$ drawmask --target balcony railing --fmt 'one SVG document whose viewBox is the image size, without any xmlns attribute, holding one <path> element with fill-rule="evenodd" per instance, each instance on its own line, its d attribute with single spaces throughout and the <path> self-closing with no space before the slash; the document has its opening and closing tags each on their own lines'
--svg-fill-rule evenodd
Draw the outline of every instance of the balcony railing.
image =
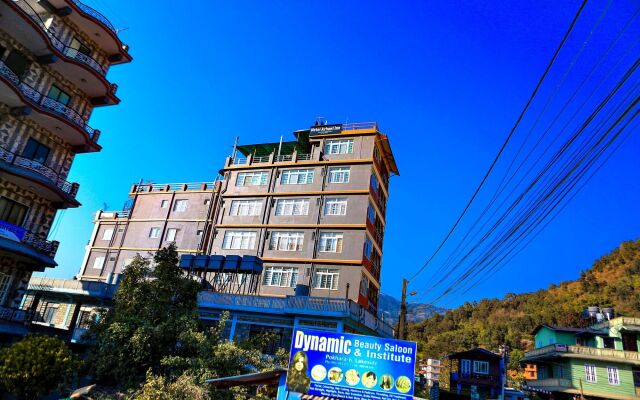
<svg viewBox="0 0 640 400">
<path fill-rule="evenodd" d="M 28 290 L 49 291 L 58 291 L 67 293 L 89 295 L 110 298 L 114 295 L 117 289 L 117 285 L 100 282 L 84 281 L 56 278 L 36 277 L 32 277 L 29 283 Z"/>
<path fill-rule="evenodd" d="M 255 164 L 260 163 L 268 163 L 270 159 L 270 156 L 261 156 L 259 157 L 253 157 L 252 162 L 253 163 Z"/>
<path fill-rule="evenodd" d="M 12 308 L 4 307 L 0 307 L 0 320 L 15 322 L 24 323 L 30 323 L 32 319 L 33 314 L 33 310 L 27 310 Z"/>
<path fill-rule="evenodd" d="M 598 330 L 610 327 L 611 326 L 627 326 L 640 327 L 640 318 L 628 317 L 618 317 L 610 320 L 603 321 L 592 326 L 592 328 Z"/>
<path fill-rule="evenodd" d="M 300 161 L 304 161 L 311 160 L 312 155 L 310 154 L 297 154 L 297 160 Z"/>
<path fill-rule="evenodd" d="M 20 79 L 4 62 L 0 61 L 0 76 L 6 79 L 21 93 L 27 98 L 30 104 L 41 110 L 51 112 L 61 117 L 75 125 L 87 133 L 90 139 L 95 143 L 97 143 L 100 131 L 92 128 L 86 123 L 83 117 L 71 108 L 41 93 Z"/>
<path fill-rule="evenodd" d="M 532 380 L 526 380 L 526 385 L 533 388 L 572 388 L 573 386 L 571 380 L 567 379 L 553 378 L 548 379 Z"/>
<path fill-rule="evenodd" d="M 50 241 L 42 238 L 35 234 L 31 232 L 26 232 L 21 242 L 24 243 L 35 249 L 39 252 L 44 254 L 54 259 L 59 245 L 59 241 Z"/>
<path fill-rule="evenodd" d="M 359 122 L 357 123 L 352 123 L 344 124 L 342 125 L 342 129 L 343 131 L 350 130 L 354 130 L 373 129 L 377 129 L 377 122 Z"/>
<path fill-rule="evenodd" d="M 96 10 L 84 4 L 78 0 L 73 0 L 74 3 L 81 11 L 100 22 L 110 30 L 117 35 L 118 32 L 115 28 L 106 17 Z"/>
<path fill-rule="evenodd" d="M 40 163 L 18 155 L 13 153 L 2 147 L 0 147 L 0 160 L 5 162 L 34 172 L 51 181 L 52 185 L 58 188 L 71 197 L 75 199 L 79 187 L 79 183 L 71 183 L 62 178 L 52 169 Z"/>
<path fill-rule="evenodd" d="M 292 155 L 278 155 L 280 156 L 276 156 L 276 162 L 286 162 L 294 160 Z"/>
<path fill-rule="evenodd" d="M 156 192 L 179 191 L 207 190 L 212 190 L 215 186 L 215 182 L 199 182 L 195 183 L 179 183 L 157 184 L 146 184 L 134 185 L 132 191 L 133 193 L 148 192 Z"/>
<path fill-rule="evenodd" d="M 586 358 L 620 360 L 626 360 L 640 362 L 640 352 L 597 348 L 585 346 L 579 346 L 556 344 L 551 345 L 536 349 L 525 353 L 525 359 L 555 354 L 568 354 L 577 356 L 579 358 Z"/>
<path fill-rule="evenodd" d="M 200 306 L 214 305 L 226 309 L 254 310 L 259 312 L 290 313 L 310 313 L 327 316 L 346 317 L 359 322 L 369 328 L 387 336 L 393 336 L 393 328 L 385 323 L 353 301 L 346 299 L 336 299 L 321 297 L 299 296 L 288 296 L 284 298 L 268 296 L 242 295 L 211 292 L 200 292 L 199 297 Z"/>
<path fill-rule="evenodd" d="M 62 54 L 67 57 L 82 63 L 92 68 L 102 76 L 103 76 L 107 73 L 98 62 L 90 56 L 80 52 L 76 49 L 70 47 L 64 44 L 46 25 L 35 10 L 24 0 L 12 0 L 13 3 L 35 23 L 39 26 L 39 27 L 47 36 L 52 45 Z"/>
</svg>

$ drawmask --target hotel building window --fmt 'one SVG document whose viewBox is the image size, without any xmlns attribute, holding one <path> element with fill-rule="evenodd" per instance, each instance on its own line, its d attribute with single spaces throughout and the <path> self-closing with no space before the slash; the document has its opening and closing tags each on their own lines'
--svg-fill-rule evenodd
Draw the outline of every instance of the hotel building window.
<svg viewBox="0 0 640 400">
<path fill-rule="evenodd" d="M 238 174 L 236 181 L 236 186 L 257 186 L 266 185 L 267 181 L 268 173 L 266 172 L 242 172 Z"/>
<path fill-rule="evenodd" d="M 111 239 L 113 235 L 113 229 L 106 229 L 103 231 L 102 240 L 111 240 Z"/>
<path fill-rule="evenodd" d="M 181 199 L 175 201 L 173 209 L 174 212 L 182 212 L 186 211 L 188 204 L 188 200 L 186 199 Z"/>
<path fill-rule="evenodd" d="M 304 238 L 304 232 L 271 232 L 271 235 L 269 247 L 270 250 L 287 251 L 297 251 L 302 250 Z"/>
<path fill-rule="evenodd" d="M 21 226 L 24 222 L 28 209 L 29 208 L 15 201 L 9 199 L 5 197 L 0 197 L 0 220 L 7 222 L 14 225 Z"/>
<path fill-rule="evenodd" d="M 105 261 L 105 257 L 101 256 L 100 257 L 96 257 L 94 260 L 93 267 L 95 269 L 102 269 L 103 266 Z"/>
<path fill-rule="evenodd" d="M 166 237 L 166 241 L 173 242 L 176 240 L 177 232 L 178 234 L 179 229 L 175 228 L 169 228 L 167 231 Z"/>
<path fill-rule="evenodd" d="M 319 252 L 328 252 L 341 253 L 342 249 L 343 239 L 343 234 L 334 232 L 320 232 L 320 237 Z"/>
<path fill-rule="evenodd" d="M 25 147 L 22 153 L 23 157 L 41 164 L 45 164 L 50 152 L 50 148 L 47 146 L 32 138 L 29 138 Z"/>
<path fill-rule="evenodd" d="M 264 274 L 263 283 L 264 286 L 268 286 L 287 287 L 295 288 L 297 284 L 298 276 L 298 267 L 281 267 L 275 266 L 273 267 L 266 267 Z"/>
<path fill-rule="evenodd" d="M 57 101 L 57 102 L 61 103 L 65 106 L 69 104 L 70 100 L 70 96 L 65 92 L 55 85 L 52 85 L 48 93 L 47 97 Z"/>
<path fill-rule="evenodd" d="M 168 205 L 169 201 L 167 200 L 162 200 L 161 203 L 161 208 L 163 208 L 163 209 L 168 207 Z"/>
<path fill-rule="evenodd" d="M 334 167 L 329 169 L 329 183 L 348 183 L 350 178 L 350 167 Z"/>
<path fill-rule="evenodd" d="M 234 200 L 231 202 L 231 206 L 229 214 L 231 216 L 255 216 L 260 214 L 261 210 L 261 206 L 262 202 L 258 200 Z"/>
<path fill-rule="evenodd" d="M 587 364 L 585 364 L 585 377 L 587 382 L 593 383 L 597 383 L 597 376 L 596 369 L 595 365 Z"/>
<path fill-rule="evenodd" d="M 308 215 L 309 205 L 309 199 L 278 199 L 276 204 L 275 215 L 277 216 Z"/>
<path fill-rule="evenodd" d="M 256 232 L 250 231 L 226 231 L 223 242 L 223 249 L 254 249 L 256 237 Z"/>
<path fill-rule="evenodd" d="M 327 215 L 346 215 L 347 207 L 347 198 L 327 198 L 325 201 L 325 205 L 324 214 Z"/>
<path fill-rule="evenodd" d="M 308 184 L 313 183 L 313 169 L 304 169 L 302 170 L 288 170 L 282 171 L 281 184 L 285 185 L 292 184 Z"/>
<path fill-rule="evenodd" d="M 313 287 L 316 289 L 321 289 L 338 290 L 338 285 L 339 273 L 337 269 L 322 268 L 318 268 L 314 275 Z"/>
<path fill-rule="evenodd" d="M 344 139 L 342 140 L 327 140 L 325 143 L 325 154 L 349 154 L 353 152 L 353 139 Z"/>
<path fill-rule="evenodd" d="M 363 254 L 367 259 L 371 260 L 373 247 L 372 242 L 369 238 L 370 237 L 366 237 L 364 245 L 364 249 Z"/>
<path fill-rule="evenodd" d="M 160 236 L 160 228 L 156 227 L 152 227 L 150 230 L 149 234 L 149 238 L 159 238 Z"/>
</svg>

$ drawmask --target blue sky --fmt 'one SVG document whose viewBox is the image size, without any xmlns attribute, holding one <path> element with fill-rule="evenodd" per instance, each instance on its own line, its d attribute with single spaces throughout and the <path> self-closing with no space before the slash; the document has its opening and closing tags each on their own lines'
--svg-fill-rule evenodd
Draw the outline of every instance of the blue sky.
<svg viewBox="0 0 640 400">
<path fill-rule="evenodd" d="M 47 276 L 71 277 L 78 271 L 92 227 L 92 213 L 101 208 L 121 209 L 131 184 L 142 178 L 160 183 L 207 181 L 214 179 L 237 135 L 242 143 L 273 141 L 312 124 L 316 116 L 326 116 L 330 122 L 378 121 L 380 130 L 389 135 L 401 175 L 391 180 L 382 276 L 383 292 L 399 296 L 401 277 L 412 275 L 435 249 L 472 194 L 520 112 L 580 4 L 576 1 L 490 1 L 396 2 L 371 1 L 280 2 L 213 1 L 167 2 L 86 0 L 88 4 L 104 13 L 121 30 L 120 37 L 132 47 L 133 63 L 112 67 L 108 78 L 119 85 L 120 106 L 96 109 L 89 124 L 101 130 L 102 153 L 77 155 L 69 180 L 79 182 L 82 208 L 63 211 L 50 238 L 62 241 L 56 257 L 59 267 L 45 272 Z M 640 225 L 640 179 L 640 134 L 636 131 L 563 212 L 521 253 L 484 285 L 449 302 L 450 307 L 463 301 L 536 290 L 561 281 L 574 279 L 596 259 L 616 247 L 622 241 L 637 238 Z M 635 6 L 633 1 L 614 0 L 602 28 L 602 37 L 608 38 Z M 606 4 L 603 0 L 587 8 L 579 32 L 584 34 Z M 427 272 L 410 285 L 417 289 L 432 279 Z M 595 54 L 607 42 L 594 39 L 590 45 Z M 580 40 L 567 43 L 574 52 Z M 636 24 L 631 31 L 640 34 Z"/>
</svg>

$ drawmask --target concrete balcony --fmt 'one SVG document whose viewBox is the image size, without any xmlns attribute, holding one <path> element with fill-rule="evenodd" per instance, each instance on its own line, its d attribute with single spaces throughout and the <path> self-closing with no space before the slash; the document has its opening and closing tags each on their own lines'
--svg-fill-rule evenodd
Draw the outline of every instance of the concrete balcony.
<svg viewBox="0 0 640 400">
<path fill-rule="evenodd" d="M 200 292 L 198 302 L 200 308 L 216 308 L 224 310 L 229 310 L 247 312 L 300 315 L 324 317 L 347 318 L 362 325 L 384 337 L 393 337 L 394 332 L 392 327 L 379 319 L 364 308 L 351 300 L 320 297 L 298 296 L 277 297 L 229 294 L 214 292 Z"/>
<path fill-rule="evenodd" d="M 79 188 L 79 183 L 71 183 L 62 178 L 59 174 L 49 167 L 45 165 L 27 158 L 23 157 L 0 146 L 0 170 L 1 170 L 11 175 L 6 177 L 13 181 L 20 186 L 32 186 L 38 189 L 37 192 L 44 197 L 59 205 L 59 208 L 76 207 L 81 204 L 75 199 Z"/>
<path fill-rule="evenodd" d="M 47 240 L 38 235 L 28 231 L 25 228 L 0 220 L 0 253 L 1 255 L 16 259 L 30 265 L 33 270 L 42 271 L 47 267 L 54 267 L 58 265 L 54 260 L 60 242 Z"/>
<path fill-rule="evenodd" d="M 97 143 L 101 131 L 92 128 L 87 124 L 85 118 L 72 108 L 47 96 L 20 79 L 4 62 L 0 61 L 0 100 L 11 107 L 14 115 L 29 116 L 40 125 L 59 136 L 74 147 L 74 151 L 78 153 L 92 151 L 97 151 L 101 148 Z M 32 110 L 37 112 L 31 115 Z"/>
<path fill-rule="evenodd" d="M 241 168 L 250 166 L 265 167 L 276 164 L 289 163 L 287 164 L 295 163 L 308 164 L 320 161 L 322 161 L 322 154 L 320 149 L 315 149 L 313 153 L 298 153 L 295 151 L 291 154 L 283 154 L 279 155 L 272 153 L 266 156 L 256 156 L 250 155 L 245 157 L 237 156 L 234 158 L 228 157 L 225 164 L 225 168 Z"/>
<path fill-rule="evenodd" d="M 617 362 L 623 362 L 635 365 L 640 365 L 640 353 L 638 352 L 620 350 L 596 348 L 584 346 L 576 346 L 557 344 L 551 345 L 536 349 L 525 353 L 525 356 L 522 361 L 527 362 L 552 358 L 571 358 L 606 361 Z"/>
</svg>

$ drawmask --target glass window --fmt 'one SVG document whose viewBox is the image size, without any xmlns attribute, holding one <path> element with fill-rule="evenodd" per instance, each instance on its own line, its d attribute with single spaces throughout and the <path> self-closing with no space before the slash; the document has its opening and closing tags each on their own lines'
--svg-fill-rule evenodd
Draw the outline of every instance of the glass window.
<svg viewBox="0 0 640 400">
<path fill-rule="evenodd" d="M 47 159 L 50 152 L 50 148 L 30 137 L 22 153 L 22 156 L 38 163 L 43 164 L 45 163 Z"/>
<path fill-rule="evenodd" d="M 373 190 L 374 193 L 378 191 L 378 181 L 375 175 L 376 174 L 372 174 L 370 180 L 370 185 Z"/>
<path fill-rule="evenodd" d="M 460 372 L 462 376 L 469 376 L 471 372 L 471 360 L 465 359 L 461 359 L 460 363 Z"/>
<path fill-rule="evenodd" d="M 242 172 L 238 173 L 236 181 L 236 186 L 257 186 L 266 185 L 267 181 L 268 173 L 266 172 Z"/>
<path fill-rule="evenodd" d="M 69 104 L 70 100 L 70 96 L 65 92 L 55 85 L 52 85 L 48 93 L 47 97 L 48 97 L 61 103 L 65 106 Z"/>
<path fill-rule="evenodd" d="M 223 249 L 253 249 L 255 245 L 256 236 L 256 232 L 250 231 L 226 231 L 223 241 Z"/>
<path fill-rule="evenodd" d="M 369 203 L 367 211 L 367 217 L 368 219 L 371 224 L 375 224 L 375 210 L 372 204 L 370 203 Z"/>
<path fill-rule="evenodd" d="M 159 238 L 160 236 L 160 228 L 158 227 L 153 227 L 150 229 L 149 238 Z"/>
<path fill-rule="evenodd" d="M 347 207 L 347 198 L 328 198 L 325 200 L 324 215 L 346 215 Z"/>
<path fill-rule="evenodd" d="M 344 139 L 342 140 L 327 140 L 325 143 L 325 154 L 348 154 L 353 152 L 353 139 Z"/>
<path fill-rule="evenodd" d="M 367 237 L 366 237 L 364 245 L 364 250 L 363 254 L 366 258 L 371 259 L 373 247 L 372 245 L 372 241 Z"/>
<path fill-rule="evenodd" d="M 480 361 L 474 360 L 473 363 L 473 372 L 479 374 L 485 374 L 485 375 L 489 373 L 489 363 L 485 361 Z"/>
<path fill-rule="evenodd" d="M 335 232 L 320 232 L 320 237 L 319 252 L 328 252 L 341 253 L 343 241 L 343 234 Z"/>
<path fill-rule="evenodd" d="M 27 57 L 19 51 L 12 49 L 6 59 L 5 64 L 21 79 L 23 78 L 29 68 L 31 63 Z"/>
<path fill-rule="evenodd" d="M 113 235 L 113 229 L 106 229 L 103 231 L 102 240 L 111 240 L 111 239 Z"/>
<path fill-rule="evenodd" d="M 169 203 L 169 201 L 167 200 L 162 200 L 161 203 L 161 208 L 167 208 Z"/>
<path fill-rule="evenodd" d="M 271 237 L 269 247 L 270 250 L 287 251 L 297 251 L 302 250 L 304 238 L 304 232 L 271 232 Z"/>
<path fill-rule="evenodd" d="M 94 259 L 93 268 L 96 269 L 102 269 L 104 264 L 105 258 L 104 256 L 99 256 Z"/>
<path fill-rule="evenodd" d="M 12 279 L 12 275 L 0 272 L 0 306 L 4 305 L 7 299 L 11 286 Z"/>
<path fill-rule="evenodd" d="M 308 215 L 309 205 L 309 199 L 278 199 L 276 204 L 275 215 L 279 216 L 286 215 Z"/>
<path fill-rule="evenodd" d="M 50 324 L 52 324 L 59 306 L 58 304 L 47 304 L 43 316 L 43 322 Z"/>
<path fill-rule="evenodd" d="M 15 201 L 9 199 L 5 197 L 0 197 L 0 219 L 13 225 L 22 226 L 24 222 L 26 215 L 29 208 Z"/>
<path fill-rule="evenodd" d="M 281 267 L 275 266 L 273 267 L 266 267 L 263 277 L 263 285 L 268 286 L 288 287 L 295 288 L 297 284 L 298 276 L 298 267 Z"/>
<path fill-rule="evenodd" d="M 182 212 L 186 211 L 188 204 L 188 200 L 186 199 L 181 199 L 175 201 L 173 209 L 174 212 Z"/>
<path fill-rule="evenodd" d="M 593 383 L 597 383 L 597 376 L 596 369 L 595 365 L 585 364 L 585 377 L 587 382 Z"/>
<path fill-rule="evenodd" d="M 175 228 L 169 228 L 168 230 L 167 228 L 166 241 L 172 242 L 176 240 L 177 232 L 178 234 L 179 229 Z"/>
<path fill-rule="evenodd" d="M 350 167 L 334 167 L 329 169 L 329 183 L 348 183 L 350 178 Z"/>
<path fill-rule="evenodd" d="M 231 206 L 229 214 L 231 216 L 256 216 L 260 214 L 261 210 L 261 206 L 262 202 L 258 200 L 234 200 L 231 202 Z"/>
<path fill-rule="evenodd" d="M 83 54 L 90 56 L 92 52 L 91 48 L 87 46 L 81 41 L 75 37 L 74 37 L 71 42 L 69 46 L 70 48 L 74 49 Z"/>
<path fill-rule="evenodd" d="M 620 384 L 619 377 L 618 368 L 616 367 L 607 367 L 608 381 L 609 384 L 614 385 L 618 385 Z"/>
<path fill-rule="evenodd" d="M 316 289 L 321 289 L 338 290 L 338 285 L 339 271 L 336 269 L 318 268 L 314 275 L 314 282 L 313 287 Z"/>
<path fill-rule="evenodd" d="M 359 291 L 360 295 L 365 296 L 367 296 L 369 285 L 369 279 L 363 274 L 362 273 L 361 278 L 360 286 Z"/>
<path fill-rule="evenodd" d="M 300 170 L 286 170 L 282 172 L 281 179 L 281 184 L 285 185 L 288 184 L 308 184 L 313 183 L 313 169 L 304 169 Z"/>
</svg>

